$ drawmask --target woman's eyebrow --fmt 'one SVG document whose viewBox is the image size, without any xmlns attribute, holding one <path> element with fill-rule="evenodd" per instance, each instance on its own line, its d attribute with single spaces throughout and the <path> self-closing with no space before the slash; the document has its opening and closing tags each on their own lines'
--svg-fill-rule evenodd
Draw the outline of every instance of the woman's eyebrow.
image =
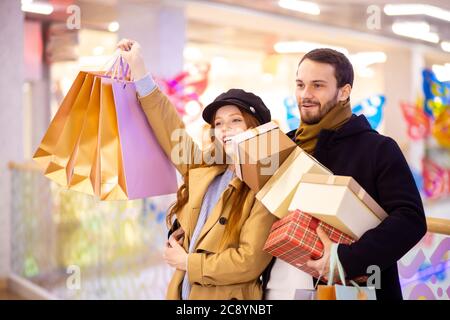
<svg viewBox="0 0 450 320">
<path fill-rule="evenodd" d="M 234 116 L 235 115 L 242 116 L 242 114 L 238 113 L 234 113 L 229 115 L 230 116 Z M 223 117 L 217 116 L 215 120 L 219 119 L 223 119 L 221 118 Z"/>
</svg>

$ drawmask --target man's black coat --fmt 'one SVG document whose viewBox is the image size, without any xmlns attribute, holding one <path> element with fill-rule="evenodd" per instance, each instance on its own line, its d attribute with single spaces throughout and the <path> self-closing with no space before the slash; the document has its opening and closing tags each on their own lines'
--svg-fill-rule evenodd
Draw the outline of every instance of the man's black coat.
<svg viewBox="0 0 450 320">
<path fill-rule="evenodd" d="M 353 115 L 349 121 L 337 131 L 324 130 L 320 132 L 314 155 L 316 159 L 328 168 L 336 175 L 352 176 L 378 203 L 389 215 L 378 227 L 368 231 L 356 242 L 350 245 L 339 245 L 338 255 L 348 278 L 353 278 L 367 274 L 367 268 L 372 265 L 380 266 L 381 272 L 381 288 L 376 292 L 378 300 L 402 299 L 397 267 L 397 261 L 413 247 L 424 235 L 426 231 L 426 222 L 421 198 L 408 165 L 399 147 L 393 139 L 379 134 L 371 128 L 365 117 Z M 294 140 L 295 130 L 287 134 Z"/>
</svg>

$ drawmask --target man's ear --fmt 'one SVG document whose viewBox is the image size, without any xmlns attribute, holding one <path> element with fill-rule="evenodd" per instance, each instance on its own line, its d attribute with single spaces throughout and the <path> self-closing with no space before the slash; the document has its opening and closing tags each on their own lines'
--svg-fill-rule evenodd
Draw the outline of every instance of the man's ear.
<svg viewBox="0 0 450 320">
<path fill-rule="evenodd" d="M 339 95 L 338 99 L 339 101 L 343 101 L 347 100 L 350 96 L 352 88 L 350 84 L 346 84 L 341 88 L 339 90 Z"/>
</svg>

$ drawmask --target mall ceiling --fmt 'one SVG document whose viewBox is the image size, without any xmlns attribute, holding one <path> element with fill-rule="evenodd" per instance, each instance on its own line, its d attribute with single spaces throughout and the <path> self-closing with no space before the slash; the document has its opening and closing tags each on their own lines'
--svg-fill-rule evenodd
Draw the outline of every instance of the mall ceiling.
<svg viewBox="0 0 450 320">
<path fill-rule="evenodd" d="M 218 5 L 238 7 L 247 10 L 255 10 L 267 14 L 287 17 L 312 24 L 333 26 L 339 28 L 355 30 L 376 35 L 380 35 L 409 42 L 412 44 L 417 43 L 441 49 L 439 43 L 431 43 L 403 37 L 393 33 L 391 25 L 395 22 L 428 22 L 432 32 L 436 32 L 442 41 L 450 41 L 450 21 L 445 21 L 425 15 L 395 16 L 389 16 L 383 13 L 383 9 L 386 4 L 417 3 L 417 0 L 393 0 L 389 1 L 381 0 L 318 0 L 313 2 L 320 6 L 320 15 L 312 15 L 282 8 L 278 4 L 279 0 L 197 0 L 192 2 L 201 3 L 214 3 Z M 45 17 L 27 13 L 27 17 L 37 19 L 63 22 L 67 17 L 65 10 L 69 4 L 76 4 L 80 6 L 82 11 L 82 24 L 86 27 L 96 29 L 107 30 L 109 22 L 117 19 L 119 3 L 144 4 L 172 3 L 177 4 L 191 2 L 188 0 L 48 0 L 39 1 L 51 3 L 56 10 L 49 16 Z M 205 31 L 205 25 L 200 22 L 190 21 L 188 39 L 196 41 L 206 41 L 210 39 L 216 39 L 236 45 L 251 47 L 265 47 L 270 40 L 271 35 L 265 35 L 257 32 L 245 31 L 233 32 L 229 30 L 228 34 L 222 34 L 218 37 L 210 36 L 215 32 L 223 32 L 223 28 L 212 26 Z M 368 29 L 367 24 L 369 16 L 367 8 L 374 5 L 380 8 L 381 16 L 379 28 Z M 419 3 L 431 5 L 450 11 L 450 0 L 423 0 Z M 245 39 L 243 42 L 238 39 Z M 248 42 L 248 38 L 253 40 Z"/>
<path fill-rule="evenodd" d="M 450 0 L 393 0 L 389 1 L 383 0 L 324 0 L 312 1 L 320 6 L 320 15 L 312 15 L 298 12 L 282 8 L 278 5 L 279 0 L 208 0 L 208 2 L 213 2 L 222 4 L 238 6 L 271 14 L 282 15 L 301 20 L 322 25 L 327 25 L 370 33 L 408 41 L 415 43 L 427 44 L 438 48 L 440 44 L 426 43 L 422 41 L 406 38 L 392 33 L 392 24 L 395 22 L 427 22 L 430 26 L 431 31 L 438 33 L 441 40 L 450 41 L 450 21 L 445 21 L 425 15 L 391 16 L 384 14 L 383 9 L 386 4 L 406 4 L 417 3 L 435 6 L 450 11 Z M 381 14 L 380 25 L 380 29 L 373 28 L 369 29 L 367 23 L 369 16 L 367 12 L 369 6 L 375 6 L 380 9 Z"/>
</svg>

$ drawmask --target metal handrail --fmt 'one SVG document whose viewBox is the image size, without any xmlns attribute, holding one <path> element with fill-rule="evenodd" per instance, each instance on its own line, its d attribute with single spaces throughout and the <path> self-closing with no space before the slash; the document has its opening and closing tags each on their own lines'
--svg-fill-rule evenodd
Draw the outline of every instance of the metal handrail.
<svg viewBox="0 0 450 320">
<path fill-rule="evenodd" d="M 11 162 L 8 163 L 8 167 L 11 171 L 12 169 L 26 171 L 38 172 L 42 172 L 43 170 L 33 161 L 29 161 L 20 163 L 11 161 Z"/>
<path fill-rule="evenodd" d="M 426 218 L 427 224 L 427 230 L 430 232 L 442 234 L 446 235 L 450 235 L 450 220 L 448 219 L 438 218 L 428 217 Z"/>
</svg>

